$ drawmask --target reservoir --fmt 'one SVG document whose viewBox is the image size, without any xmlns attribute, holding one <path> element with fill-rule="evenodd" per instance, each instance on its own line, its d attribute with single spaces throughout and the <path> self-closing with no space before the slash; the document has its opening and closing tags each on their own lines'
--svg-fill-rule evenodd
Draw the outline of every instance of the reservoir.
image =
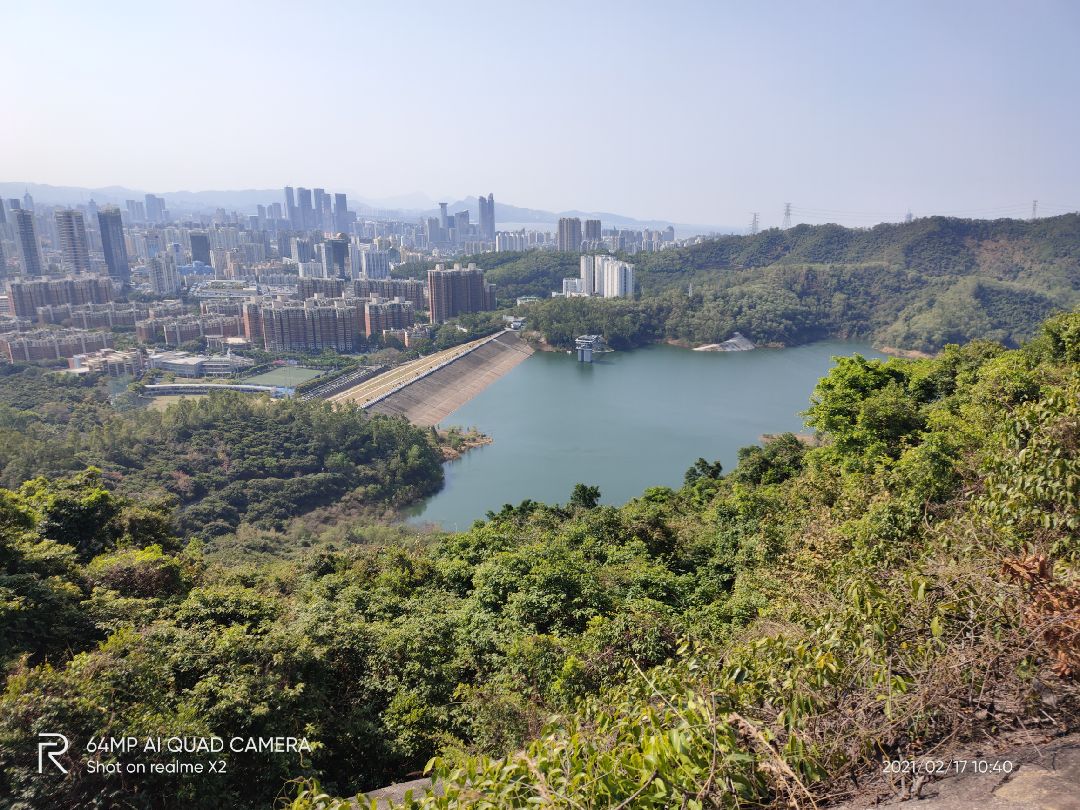
<svg viewBox="0 0 1080 810">
<path fill-rule="evenodd" d="M 652 486 L 681 486 L 684 473 L 698 457 L 721 461 L 726 472 L 735 468 L 738 448 L 758 442 L 762 434 L 805 430 L 802 416 L 817 380 L 830 370 L 833 356 L 859 353 L 866 357 L 885 357 L 865 343 L 825 341 L 794 348 L 740 352 L 697 352 L 665 345 L 599 355 L 593 364 L 578 363 L 572 354 L 538 351 L 442 421 L 442 426 L 475 427 L 490 436 L 494 443 L 466 452 L 461 459 L 445 464 L 445 488 L 410 511 L 411 524 L 436 523 L 449 530 L 463 530 L 490 511 L 528 499 L 554 504 L 567 502 L 576 483 L 600 486 L 603 503 L 622 504 Z"/>
</svg>

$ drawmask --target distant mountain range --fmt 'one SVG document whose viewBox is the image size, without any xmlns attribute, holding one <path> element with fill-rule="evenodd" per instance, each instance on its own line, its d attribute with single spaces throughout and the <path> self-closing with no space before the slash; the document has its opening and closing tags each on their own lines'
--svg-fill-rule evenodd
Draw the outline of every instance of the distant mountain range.
<svg viewBox="0 0 1080 810">
<path fill-rule="evenodd" d="M 584 219 L 600 219 L 605 227 L 664 229 L 671 224 L 679 237 L 709 233 L 737 233 L 744 229 L 710 225 L 679 223 L 663 220 L 644 220 L 609 212 L 589 212 L 576 210 L 555 212 L 506 204 L 496 199 L 496 222 L 524 226 L 530 225 L 556 227 L 559 218 L 569 216 Z M 174 212 L 206 213 L 220 208 L 251 214 L 255 213 L 256 206 L 284 202 L 282 189 L 249 189 L 241 190 L 153 192 L 164 198 L 169 209 Z M 28 191 L 37 203 L 48 205 L 71 205 L 86 204 L 92 199 L 99 204 L 115 204 L 122 207 L 127 199 L 142 200 L 147 191 L 117 186 L 89 188 L 14 182 L 0 182 L 0 196 L 7 198 L 20 198 Z M 409 218 L 438 215 L 438 204 L 424 193 L 415 193 L 384 198 L 367 198 L 349 193 L 349 202 L 352 209 L 364 214 L 378 213 Z M 478 219 L 478 200 L 474 195 L 449 203 L 448 209 L 451 213 L 468 209 L 475 223 Z"/>
</svg>

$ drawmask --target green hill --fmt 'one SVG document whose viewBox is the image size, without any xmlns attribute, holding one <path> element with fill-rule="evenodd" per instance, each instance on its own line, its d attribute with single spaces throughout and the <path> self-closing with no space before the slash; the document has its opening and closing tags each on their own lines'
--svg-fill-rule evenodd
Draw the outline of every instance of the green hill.
<svg viewBox="0 0 1080 810">
<path fill-rule="evenodd" d="M 1031 221 L 1009 220 L 983 221 L 935 217 L 865 229 L 802 225 L 786 230 L 773 229 L 756 235 L 722 237 L 677 250 L 627 257 L 636 263 L 641 300 L 629 308 L 625 302 L 547 300 L 530 306 L 535 325 L 557 344 L 565 332 L 605 331 L 611 309 L 634 320 L 608 332 L 609 342 L 631 345 L 664 338 L 699 343 L 718 342 L 737 330 L 759 343 L 795 344 L 826 337 L 860 338 L 899 348 L 935 352 L 947 344 L 987 338 L 1013 347 L 1035 334 L 1040 323 L 1055 312 L 1072 310 L 1080 300 L 1080 215 L 1074 214 Z M 513 291 L 551 284 L 554 275 L 576 275 L 563 254 L 532 254 L 513 263 L 502 259 L 492 279 L 511 278 Z"/>
</svg>

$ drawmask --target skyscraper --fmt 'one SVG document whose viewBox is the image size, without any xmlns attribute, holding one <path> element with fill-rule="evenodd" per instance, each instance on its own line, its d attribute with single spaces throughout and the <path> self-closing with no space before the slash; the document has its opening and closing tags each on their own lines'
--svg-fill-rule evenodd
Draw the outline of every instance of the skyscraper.
<svg viewBox="0 0 1080 810">
<path fill-rule="evenodd" d="M 196 261 L 201 262 L 206 265 L 210 265 L 211 261 L 210 256 L 210 246 L 209 235 L 204 231 L 191 231 L 189 235 L 192 261 Z"/>
<path fill-rule="evenodd" d="M 43 264 L 32 211 L 21 208 L 13 211 L 16 228 L 16 240 L 18 244 L 23 273 L 27 276 L 40 276 L 43 272 Z"/>
<path fill-rule="evenodd" d="M 449 203 L 441 202 L 439 204 L 440 211 L 439 224 L 441 233 L 440 236 L 440 241 L 445 241 L 448 239 L 449 223 L 447 207 Z"/>
<path fill-rule="evenodd" d="M 309 230 L 315 227 L 314 211 L 312 205 L 312 196 L 310 190 L 302 187 L 297 187 L 299 228 Z"/>
<path fill-rule="evenodd" d="M 586 219 L 584 225 L 584 239 L 588 242 L 600 242 L 602 238 L 601 220 L 597 219 Z"/>
<path fill-rule="evenodd" d="M 90 269 L 88 242 L 84 219 L 81 212 L 70 209 L 64 209 L 55 211 L 55 218 L 62 258 L 63 271 L 70 273 L 88 273 Z"/>
<path fill-rule="evenodd" d="M 104 255 L 109 275 L 112 279 L 126 286 L 130 283 L 130 266 L 124 236 L 121 213 L 118 207 L 105 207 L 98 212 L 98 220 L 101 236 Z"/>
<path fill-rule="evenodd" d="M 313 191 L 313 207 L 315 219 L 313 226 L 325 231 L 329 225 L 323 220 L 323 213 L 327 196 L 325 190 L 321 188 L 315 188 Z"/>
<path fill-rule="evenodd" d="M 349 252 L 349 241 L 343 237 L 328 238 L 324 243 L 324 266 L 327 278 L 348 278 L 346 263 Z"/>
<path fill-rule="evenodd" d="M 126 200 L 126 207 L 129 214 L 129 222 L 146 222 L 146 214 L 144 204 L 135 200 Z"/>
<path fill-rule="evenodd" d="M 334 196 L 334 229 L 340 233 L 347 233 L 349 230 L 349 214 L 347 202 L 347 195 L 343 193 L 336 193 Z"/>
<path fill-rule="evenodd" d="M 289 220 L 290 226 L 294 229 L 301 229 L 303 225 L 299 222 L 294 193 L 294 189 L 287 185 L 284 190 L 286 205 L 284 215 Z"/>
<path fill-rule="evenodd" d="M 480 209 L 479 224 L 480 238 L 487 241 L 494 241 L 495 237 L 495 226 L 494 203 L 493 194 L 489 194 L 486 199 L 482 196 L 479 197 L 479 205 Z"/>
<path fill-rule="evenodd" d="M 458 244 L 463 243 L 468 237 L 470 226 L 470 216 L 469 211 L 456 212 L 451 220 L 455 239 Z"/>
<path fill-rule="evenodd" d="M 164 199 L 152 194 L 146 194 L 144 198 L 145 200 L 145 209 L 147 221 L 154 224 L 162 224 L 165 220 L 166 216 Z"/>
<path fill-rule="evenodd" d="M 155 295 L 164 296 L 176 295 L 181 290 L 180 278 L 172 256 L 166 254 L 160 257 L 151 259 L 148 264 L 148 276 L 151 290 Z"/>
<path fill-rule="evenodd" d="M 558 224 L 557 250 L 568 252 L 580 252 L 582 239 L 581 219 L 574 217 L 572 218 L 560 218 Z"/>
</svg>

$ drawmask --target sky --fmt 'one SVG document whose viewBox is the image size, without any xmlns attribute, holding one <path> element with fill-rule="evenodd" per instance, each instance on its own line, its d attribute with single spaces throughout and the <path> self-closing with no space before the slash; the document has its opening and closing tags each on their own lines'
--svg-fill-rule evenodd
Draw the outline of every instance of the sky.
<svg viewBox="0 0 1080 810">
<path fill-rule="evenodd" d="M 556 211 L 574 209 L 721 226 L 745 226 L 757 211 L 763 227 L 780 224 L 787 201 L 797 221 L 862 225 L 933 213 L 981 217 L 1030 215 L 1033 198 L 1044 215 L 1080 207 L 1080 3 L 1073 0 L 736 1 L 574 2 L 514 0 L 334 2 L 330 0 L 100 3 L 0 0 L 0 47 L 6 67 L 0 102 L 0 180 L 94 187 L 118 185 L 155 192 L 307 186 L 378 198 L 421 192 L 440 200 L 491 192 L 501 202 Z"/>
</svg>

